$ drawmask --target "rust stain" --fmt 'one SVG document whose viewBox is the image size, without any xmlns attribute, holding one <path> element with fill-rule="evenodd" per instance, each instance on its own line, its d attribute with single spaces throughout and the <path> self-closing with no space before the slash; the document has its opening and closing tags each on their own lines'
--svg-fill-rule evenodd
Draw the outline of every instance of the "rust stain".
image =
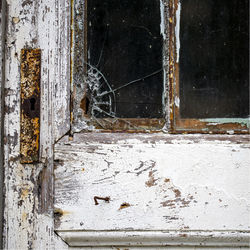
<svg viewBox="0 0 250 250">
<path fill-rule="evenodd" d="M 20 149 L 21 163 L 33 163 L 39 161 L 39 150 L 40 128 L 40 81 L 41 59 L 41 49 L 22 49 L 21 52 L 21 102 L 20 137 Z"/>
<path fill-rule="evenodd" d="M 179 234 L 180 237 L 187 237 L 188 235 L 184 233 L 183 234 Z"/>
<path fill-rule="evenodd" d="M 105 197 L 94 196 L 95 205 L 99 205 L 98 201 L 96 200 L 103 200 L 108 203 L 110 202 L 110 197 L 109 196 Z"/>
<path fill-rule="evenodd" d="M 154 174 L 153 173 L 155 172 L 151 171 L 150 170 L 148 177 L 149 175 L 149 179 L 146 183 L 145 181 L 146 186 L 151 187 L 156 185 L 156 181 L 159 180 L 154 178 Z"/>
<path fill-rule="evenodd" d="M 55 227 L 59 227 L 61 223 L 60 218 L 64 215 L 70 214 L 70 212 L 68 211 L 63 210 L 59 208 L 54 208 L 54 217 Z"/>
<path fill-rule="evenodd" d="M 88 116 L 89 111 L 89 107 L 90 103 L 89 98 L 85 95 L 82 99 L 80 105 L 80 107 L 83 111 L 83 115 L 84 117 L 89 118 L 89 114 Z"/>
<path fill-rule="evenodd" d="M 177 208 L 175 207 L 183 208 L 188 207 L 191 202 L 198 203 L 193 199 L 195 198 L 191 195 L 190 194 L 183 198 L 182 199 L 180 190 L 171 188 L 173 191 L 175 195 L 175 198 L 173 199 L 169 199 L 162 202 L 161 203 L 162 206 L 164 207 Z"/>
<path fill-rule="evenodd" d="M 121 204 L 119 210 L 130 207 L 131 205 L 129 203 L 125 202 Z"/>
<path fill-rule="evenodd" d="M 176 189 L 173 189 L 173 191 L 175 194 L 175 196 L 176 198 L 181 197 L 181 193 L 180 190 Z"/>
<path fill-rule="evenodd" d="M 54 208 L 54 217 L 59 217 L 70 214 L 70 212 L 65 210 L 63 210 L 59 208 Z"/>
<path fill-rule="evenodd" d="M 168 28 L 169 35 L 169 45 L 168 43 L 169 51 L 169 98 L 170 118 L 170 127 L 171 131 L 173 131 L 175 127 L 174 121 L 175 123 L 174 116 L 174 94 L 175 96 L 174 89 L 174 83 L 175 81 L 174 76 L 175 68 L 174 70 L 175 61 L 174 57 L 175 41 L 174 27 L 175 19 L 174 3 L 172 2 L 175 0 L 169 0 L 169 6 L 168 4 L 169 9 L 168 10 L 170 18 L 169 19 L 169 25 L 168 23 L 169 29 Z"/>
</svg>

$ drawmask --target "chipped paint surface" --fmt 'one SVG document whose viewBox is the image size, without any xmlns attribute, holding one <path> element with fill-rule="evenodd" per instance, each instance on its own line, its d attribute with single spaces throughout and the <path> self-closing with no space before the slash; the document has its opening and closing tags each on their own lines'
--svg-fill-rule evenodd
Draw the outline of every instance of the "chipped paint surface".
<svg viewBox="0 0 250 250">
<path fill-rule="evenodd" d="M 163 39 L 166 40 L 166 33 L 165 26 L 166 28 L 165 20 L 164 1 L 162 0 L 160 2 L 160 8 L 161 18 L 161 22 L 160 27 L 162 28 L 160 28 Z"/>
<path fill-rule="evenodd" d="M 245 127 L 246 126 L 249 130 L 250 126 L 250 118 L 243 118 L 245 119 L 237 118 L 208 118 L 206 119 L 202 119 L 199 121 L 206 122 L 209 124 L 213 125 L 217 125 L 221 123 L 225 124 L 228 123 L 237 123 L 242 124 L 242 127 Z"/>
<path fill-rule="evenodd" d="M 70 141 L 66 137 L 55 145 L 55 158 L 58 163 L 55 172 L 55 206 L 70 213 L 60 217 L 58 231 L 74 230 L 186 230 L 191 232 L 195 230 L 208 230 L 223 231 L 229 229 L 246 231 L 250 230 L 249 217 L 249 188 L 246 184 L 250 178 L 249 171 L 250 159 L 249 155 L 250 145 L 248 136 L 242 137 L 241 143 L 238 136 L 224 137 L 219 141 L 209 137 L 185 136 L 167 136 L 163 134 L 150 135 L 101 134 L 92 135 L 87 133 L 74 135 L 74 139 Z M 93 201 L 93 196 L 107 197 L 111 198 L 109 203 L 101 202 L 96 207 Z M 124 209 L 116 209 L 126 203 L 132 205 Z M 221 136 L 213 136 L 219 139 Z"/>
<path fill-rule="evenodd" d="M 65 245 L 53 232 L 53 173 L 53 143 L 66 133 L 70 126 L 69 121 L 69 88 L 67 84 L 69 73 L 69 55 L 68 51 L 69 37 L 69 1 L 30 1 L 6 0 L 6 19 L 7 25 L 4 37 L 6 41 L 5 46 L 5 77 L 4 96 L 5 100 L 4 135 L 4 160 L 5 180 L 4 184 L 5 196 L 5 203 L 3 237 L 3 243 L 4 249 L 65 249 Z M 20 140 L 21 130 L 26 136 L 25 143 L 30 143 L 33 136 L 33 147 L 37 152 L 38 146 L 39 117 L 34 115 L 28 122 L 24 118 L 30 111 L 25 109 L 21 114 L 21 98 L 28 100 L 33 96 L 34 90 L 42 96 L 38 102 L 41 106 L 36 110 L 40 112 L 40 142 L 39 149 L 41 164 L 20 164 Z M 23 154 L 27 155 L 30 149 L 22 147 Z M 31 137 L 27 136 L 34 127 L 36 132 Z M 32 84 L 37 84 L 40 79 L 40 87 L 32 88 Z M 37 48 L 41 49 L 41 61 L 40 52 Z M 21 127 L 26 128 L 24 132 Z"/>
<path fill-rule="evenodd" d="M 109 249 L 97 245 L 101 240 L 107 243 L 111 236 L 110 249 L 134 249 L 136 247 L 114 247 L 114 238 L 118 242 L 122 237 L 121 244 L 136 242 L 141 246 L 143 239 L 152 244 L 166 244 L 177 238 L 176 245 L 183 243 L 189 244 L 194 239 L 192 244 L 200 244 L 201 238 L 204 244 L 212 240 L 216 246 L 225 243 L 238 246 L 249 241 L 249 227 L 247 217 L 249 213 L 249 191 L 248 187 L 249 175 L 249 137 L 213 135 L 206 137 L 200 135 L 192 136 L 149 135 L 123 134 L 76 134 L 72 137 L 63 137 L 55 146 L 56 152 L 54 164 L 54 144 L 70 130 L 70 87 L 69 83 L 70 73 L 70 0 L 44 1 L 29 1 L 7 0 L 8 26 L 6 32 L 5 71 L 0 73 L 5 75 L 5 103 L 4 131 L 4 158 L 5 180 L 4 184 L 5 196 L 4 228 L 3 237 L 5 249 L 71 249 L 54 232 L 54 225 L 59 230 L 66 229 L 75 245 L 82 239 L 85 243 L 92 237 L 92 243 L 99 249 Z M 22 48 L 41 48 L 41 77 L 40 154 L 41 164 L 20 164 L 20 65 L 20 57 Z M 165 49 L 164 69 L 166 73 L 166 82 L 173 82 L 173 55 Z M 166 27 L 174 21 L 166 11 L 173 1 L 162 1 L 162 10 L 167 17 Z M 56 201 L 55 210 L 53 204 L 53 171 L 55 167 Z M 97 207 L 94 202 L 94 196 L 103 197 L 110 197 L 110 202 L 100 201 Z M 167 93 L 173 91 L 166 83 L 164 102 L 168 103 Z M 165 230 L 170 228 L 177 229 L 163 235 L 161 230 L 158 235 L 158 228 Z M 70 233 L 78 233 L 75 229 L 83 230 L 85 234 L 76 237 Z M 157 229 L 155 235 L 144 231 Z M 84 95 L 79 92 L 79 105 Z M 109 232 L 95 230 L 111 228 Z M 165 30 L 167 40 L 172 38 Z M 199 229 L 198 233 L 192 232 L 194 228 Z M 164 235 L 170 235 L 167 241 Z M 132 229 L 139 230 L 131 233 Z M 78 4 L 84 3 L 76 0 Z M 54 215 L 56 226 L 53 220 Z"/>
<path fill-rule="evenodd" d="M 181 8 L 181 4 L 179 1 L 178 6 L 176 12 L 176 21 L 175 28 L 176 44 L 176 63 L 180 62 L 179 61 L 180 45 L 180 37 L 179 39 L 180 33 L 179 35 L 180 31 L 180 20 Z"/>
</svg>

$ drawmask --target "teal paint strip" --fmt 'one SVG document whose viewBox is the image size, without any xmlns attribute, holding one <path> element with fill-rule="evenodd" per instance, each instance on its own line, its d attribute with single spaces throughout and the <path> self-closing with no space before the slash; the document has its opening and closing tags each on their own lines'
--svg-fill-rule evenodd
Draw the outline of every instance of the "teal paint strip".
<svg viewBox="0 0 250 250">
<path fill-rule="evenodd" d="M 201 119 L 200 121 L 209 123 L 211 125 L 223 124 L 228 123 L 235 123 L 242 124 L 242 126 L 248 126 L 246 127 L 250 128 L 250 118 L 209 118 L 205 119 Z"/>
</svg>

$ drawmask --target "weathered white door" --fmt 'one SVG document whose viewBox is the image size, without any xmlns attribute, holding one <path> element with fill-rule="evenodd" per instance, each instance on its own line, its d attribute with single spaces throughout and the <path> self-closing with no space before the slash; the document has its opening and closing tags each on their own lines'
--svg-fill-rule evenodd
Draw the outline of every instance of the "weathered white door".
<svg viewBox="0 0 250 250">
<path fill-rule="evenodd" d="M 166 131 L 158 133 L 106 133 L 98 131 L 86 132 L 74 132 L 71 127 L 70 98 L 70 82 L 71 78 L 70 63 L 70 33 L 71 1 L 22 1 L 6 1 L 6 10 L 1 9 L 1 14 L 7 12 L 4 73 L 0 82 L 5 83 L 4 90 L 5 107 L 4 118 L 4 177 L 5 193 L 3 239 L 5 249 L 92 249 L 137 249 L 143 247 L 147 249 L 198 249 L 203 246 L 228 249 L 233 248 L 237 249 L 249 247 L 250 218 L 249 181 L 250 152 L 249 135 L 169 135 Z M 40 150 L 39 163 L 24 164 L 20 162 L 20 78 L 21 52 L 23 48 L 41 49 L 40 91 L 41 95 L 40 110 Z"/>
<path fill-rule="evenodd" d="M 249 135 L 188 135 L 184 133 L 177 135 L 168 135 L 171 115 L 170 107 L 179 108 L 178 96 L 175 97 L 175 107 L 168 103 L 168 96 L 166 94 L 163 106 L 166 110 L 165 127 L 157 133 L 152 133 L 154 125 L 146 127 L 150 119 L 143 122 L 139 119 L 120 119 L 116 112 L 122 107 L 131 105 L 127 100 L 131 91 L 136 94 L 133 87 L 144 83 L 138 81 L 146 82 L 148 78 L 162 71 L 154 67 L 153 73 L 147 72 L 142 79 L 134 79 L 126 84 L 117 84 L 107 81 L 114 70 L 119 73 L 121 68 L 133 63 L 134 55 L 128 63 L 123 56 L 130 47 L 121 48 L 117 44 L 127 42 L 125 35 L 121 42 L 116 37 L 122 36 L 122 31 L 129 36 L 130 32 L 126 33 L 130 26 L 132 34 L 139 34 L 148 42 L 144 48 L 138 36 L 135 40 L 128 39 L 130 46 L 132 41 L 139 43 L 150 55 L 150 48 L 155 49 L 155 42 L 162 34 L 163 46 L 163 73 L 166 92 L 171 86 L 171 68 L 174 63 L 178 63 L 181 3 L 183 1 L 146 1 L 148 5 L 138 0 L 129 12 L 133 12 L 136 7 L 139 15 L 148 17 L 142 22 L 127 16 L 123 8 L 120 13 L 119 6 L 128 7 L 128 1 L 103 1 L 103 8 L 100 2 L 95 3 L 75 1 L 72 11 L 74 45 L 72 59 L 73 102 L 71 134 L 63 137 L 54 145 L 55 207 L 55 229 L 59 236 L 71 246 L 121 247 L 146 247 L 150 248 L 172 246 L 195 246 L 237 247 L 249 245 L 249 190 L 248 186 L 249 174 Z M 175 54 L 171 48 L 171 40 L 176 41 L 177 61 L 168 60 L 167 56 Z M 150 14 L 158 4 L 154 15 L 159 15 L 156 31 L 149 25 L 156 21 Z M 123 133 L 112 133 L 111 127 L 118 126 L 120 130 L 123 124 Z M 119 88 L 126 92 L 127 98 L 120 99 Z M 115 19 L 120 26 L 121 33 L 116 33 Z M 141 55 L 140 47 L 136 47 L 135 54 Z M 145 133 L 129 133 L 136 129 Z M 196 130 L 195 126 L 201 126 L 202 120 L 193 125 Z M 105 68 L 107 64 L 112 66 L 110 71 Z M 173 39 L 170 29 L 175 30 Z M 117 34 L 107 38 L 110 33 Z M 135 101 L 131 98 L 137 105 L 141 100 Z M 142 95 L 147 93 L 140 89 Z M 123 16 L 120 21 L 118 14 Z M 140 2 L 141 10 L 137 8 Z M 104 6 L 110 6 L 107 11 Z M 115 43 L 113 48 L 109 43 Z M 135 104 L 132 109 L 138 109 Z M 92 35 L 95 31 L 99 35 Z M 150 64 L 157 64 L 157 60 Z M 100 35 L 103 39 L 97 40 Z M 127 78 L 121 74 L 122 79 Z M 113 56 L 118 52 L 118 57 Z M 121 80 L 114 77 L 115 81 Z M 130 91 L 125 91 L 130 86 Z M 123 29 L 121 23 L 125 23 Z M 104 34 L 98 30 L 104 30 Z M 105 129 L 111 132 L 105 133 Z"/>
</svg>

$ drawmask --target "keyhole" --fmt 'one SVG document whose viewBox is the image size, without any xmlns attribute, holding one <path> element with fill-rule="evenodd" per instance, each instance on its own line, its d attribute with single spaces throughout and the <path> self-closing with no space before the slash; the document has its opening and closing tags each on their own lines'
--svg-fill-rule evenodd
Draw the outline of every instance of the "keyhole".
<svg viewBox="0 0 250 250">
<path fill-rule="evenodd" d="M 35 98 L 31 98 L 30 101 L 30 110 L 33 111 L 35 110 L 35 106 L 36 100 Z"/>
</svg>

